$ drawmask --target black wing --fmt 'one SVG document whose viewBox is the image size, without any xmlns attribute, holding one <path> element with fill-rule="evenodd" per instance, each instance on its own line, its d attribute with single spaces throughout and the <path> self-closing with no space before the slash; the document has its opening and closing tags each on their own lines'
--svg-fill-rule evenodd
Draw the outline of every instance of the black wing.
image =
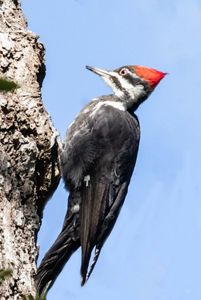
<svg viewBox="0 0 201 300">
<path fill-rule="evenodd" d="M 44 288 L 50 288 L 72 254 L 81 244 L 82 250 L 82 263 L 81 267 L 82 285 L 88 279 L 95 265 L 104 242 L 110 233 L 114 225 L 125 198 L 137 155 L 140 131 L 137 117 L 132 115 L 127 112 L 120 111 L 110 106 L 104 106 L 95 114 L 94 118 L 88 118 L 85 123 L 87 130 L 82 130 L 76 137 L 71 139 L 67 151 L 63 153 L 63 161 L 62 165 L 64 178 L 66 185 L 69 189 L 68 209 L 62 230 L 55 242 L 46 254 L 39 267 L 36 277 L 37 290 L 40 294 Z M 95 247 L 95 255 L 89 272 L 88 269 L 91 253 Z M 81 127 L 78 121 L 77 128 Z"/>
<path fill-rule="evenodd" d="M 127 112 L 116 109 L 110 106 L 105 106 L 96 113 L 92 129 L 92 137 L 97 153 L 97 157 L 93 164 L 86 170 L 85 177 L 87 180 L 83 181 L 81 192 L 80 230 L 80 236 L 82 251 L 82 263 L 81 268 L 82 286 L 90 275 L 98 258 L 100 251 L 104 243 L 111 231 L 114 225 L 124 201 L 132 173 L 135 165 L 139 143 L 140 131 L 138 121 L 136 117 Z M 95 255 L 90 270 L 88 270 L 91 254 L 95 247 Z"/>
</svg>

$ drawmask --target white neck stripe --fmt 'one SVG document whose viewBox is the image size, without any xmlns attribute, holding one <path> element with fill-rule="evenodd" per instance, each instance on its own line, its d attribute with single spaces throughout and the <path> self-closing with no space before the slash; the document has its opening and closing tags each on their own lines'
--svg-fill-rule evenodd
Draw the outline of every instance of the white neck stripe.
<svg viewBox="0 0 201 300">
<path fill-rule="evenodd" d="M 102 102 L 98 102 L 95 106 L 91 114 L 90 113 L 90 117 L 94 117 L 94 116 L 101 107 L 107 106 L 111 106 L 115 108 L 116 109 L 123 111 L 126 111 L 126 107 L 125 107 L 124 103 L 123 103 L 119 101 L 100 101 Z"/>
</svg>

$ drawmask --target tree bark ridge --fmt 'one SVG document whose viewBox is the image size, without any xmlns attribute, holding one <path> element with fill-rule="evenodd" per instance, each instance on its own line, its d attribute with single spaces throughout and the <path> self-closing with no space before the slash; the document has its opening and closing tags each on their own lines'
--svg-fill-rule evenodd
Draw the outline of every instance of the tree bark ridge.
<svg viewBox="0 0 201 300">
<path fill-rule="evenodd" d="M 0 233 L 0 269 L 10 268 L 13 272 L 11 278 L 3 282 L 0 286 L 0 300 L 21 299 L 22 295 L 35 294 L 34 278 L 36 270 L 36 261 L 37 255 L 36 238 L 40 226 L 43 208 L 45 204 L 56 188 L 60 178 L 59 155 L 59 148 L 60 142 L 57 131 L 53 127 L 51 120 L 41 101 L 41 85 L 45 75 L 44 54 L 44 48 L 35 34 L 27 30 L 27 24 L 18 2 L 13 0 L 2 0 L 0 4 L 0 77 L 6 77 L 17 83 L 19 87 L 15 92 L 0 93 Z"/>
</svg>

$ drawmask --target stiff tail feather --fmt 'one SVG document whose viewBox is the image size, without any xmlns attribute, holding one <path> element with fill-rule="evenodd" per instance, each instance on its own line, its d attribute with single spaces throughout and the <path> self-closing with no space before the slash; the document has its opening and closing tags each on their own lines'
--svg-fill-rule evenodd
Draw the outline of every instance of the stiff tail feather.
<svg viewBox="0 0 201 300">
<path fill-rule="evenodd" d="M 81 285 L 84 285 L 87 280 L 92 272 L 99 255 L 99 250 L 97 247 L 95 250 L 95 255 L 89 272 L 87 267 L 89 267 L 91 254 L 94 248 L 97 244 L 98 235 L 101 228 L 101 225 L 104 219 L 107 204 L 107 200 L 109 191 L 109 184 L 105 184 L 92 179 L 89 184 L 83 187 L 81 208 L 80 216 L 81 214 L 80 225 L 80 238 L 82 250 L 82 254 L 81 273 L 82 280 Z"/>
<path fill-rule="evenodd" d="M 98 234 L 94 237 L 94 242 L 88 250 L 88 248 L 84 249 L 83 253 L 82 268 L 81 267 L 82 283 L 80 284 L 84 285 L 85 283 L 89 278 L 96 264 L 100 254 L 101 249 L 105 241 L 112 230 L 117 218 L 120 211 L 126 195 L 127 193 L 127 189 L 128 185 L 127 183 L 123 183 L 119 189 L 117 193 L 113 203 L 109 208 L 109 210 L 108 211 L 108 206 L 102 206 L 102 214 L 101 220 L 99 217 L 99 221 L 101 221 L 101 227 L 100 225 L 97 229 Z M 105 197 L 109 197 L 108 192 L 108 187 L 104 189 L 102 189 L 102 198 L 101 198 L 106 204 Z M 88 270 L 90 259 L 91 254 L 94 247 L 95 247 L 94 256 L 90 266 L 90 269 Z M 96 215 L 96 219 L 97 218 L 96 214 L 94 214 L 94 218 Z M 87 245 L 90 245 L 89 241 Z M 93 233 L 95 234 L 95 230 Z"/>
<path fill-rule="evenodd" d="M 78 215 L 67 213 L 62 230 L 54 243 L 48 251 L 44 257 L 37 271 L 36 278 L 36 285 L 38 294 L 42 294 L 44 290 L 49 290 L 62 270 L 65 264 L 71 256 L 80 246 L 79 223 L 79 219 Z"/>
</svg>

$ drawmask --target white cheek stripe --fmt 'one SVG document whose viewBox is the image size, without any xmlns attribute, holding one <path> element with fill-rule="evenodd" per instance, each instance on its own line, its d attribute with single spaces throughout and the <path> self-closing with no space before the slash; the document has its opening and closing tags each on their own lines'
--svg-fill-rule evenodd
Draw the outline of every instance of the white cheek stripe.
<svg viewBox="0 0 201 300">
<path fill-rule="evenodd" d="M 113 91 L 116 96 L 121 98 L 124 94 L 124 92 L 118 89 L 114 83 L 113 82 L 109 77 L 103 77 L 104 80 L 110 88 L 112 88 Z M 117 77 L 116 75 L 118 74 L 112 74 L 116 77 Z"/>
<path fill-rule="evenodd" d="M 132 98 L 136 98 L 136 101 L 141 94 L 144 88 L 143 89 L 143 85 L 140 85 L 134 86 L 125 79 L 120 76 L 119 74 L 115 73 L 114 72 L 114 76 L 116 76 L 116 77 L 119 81 L 121 85 L 129 94 Z M 133 74 L 132 76 L 134 76 Z"/>
<path fill-rule="evenodd" d="M 121 85 L 123 89 L 125 89 L 128 93 L 130 97 L 130 98 L 135 99 L 137 100 L 139 96 L 140 96 L 143 91 L 143 85 L 140 85 L 134 86 L 125 79 L 121 77 L 118 73 L 114 72 L 111 72 L 111 75 L 117 78 Z M 103 78 L 107 84 L 111 87 L 113 91 L 116 96 L 121 98 L 121 97 L 125 96 L 124 93 L 124 91 L 122 91 L 116 87 L 116 86 L 113 82 L 109 77 L 103 77 Z M 135 76 L 133 73 L 132 76 Z"/>
</svg>

